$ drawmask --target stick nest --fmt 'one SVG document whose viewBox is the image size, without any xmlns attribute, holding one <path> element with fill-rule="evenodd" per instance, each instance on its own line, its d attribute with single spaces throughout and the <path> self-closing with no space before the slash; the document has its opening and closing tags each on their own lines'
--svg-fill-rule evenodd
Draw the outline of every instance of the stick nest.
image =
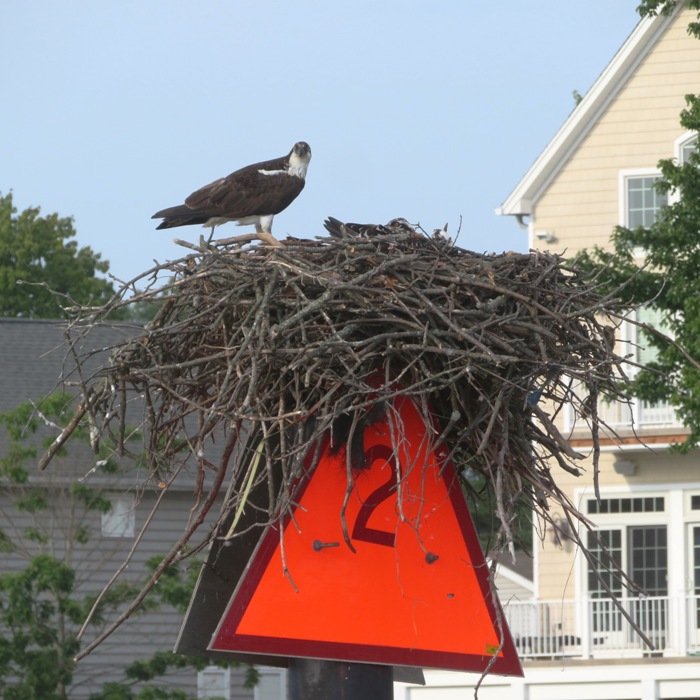
<svg viewBox="0 0 700 700">
<path fill-rule="evenodd" d="M 219 484 L 226 470 L 240 484 L 245 461 L 232 459 L 228 448 L 218 462 L 207 455 L 212 443 L 230 445 L 242 434 L 259 436 L 268 464 L 280 464 L 284 480 L 270 503 L 270 519 L 280 516 L 280 500 L 324 436 L 330 435 L 333 449 L 345 451 L 350 469 L 362 468 L 361 430 L 392 410 L 394 397 L 410 396 L 423 413 L 435 444 L 443 444 L 466 483 L 479 474 L 493 487 L 503 543 L 512 544 L 517 504 L 528 501 L 546 521 L 551 501 L 578 519 L 583 519 L 556 484 L 556 467 L 578 475 L 581 455 L 573 450 L 554 423 L 565 403 L 590 426 L 597 461 L 599 420 L 596 408 L 599 397 L 623 398 L 619 383 L 622 359 L 614 354 L 614 331 L 621 310 L 613 299 L 600 296 L 594 282 L 557 255 L 544 253 L 486 255 L 471 252 L 406 226 L 354 227 L 330 219 L 326 224 L 332 236 L 308 240 L 287 239 L 279 245 L 206 244 L 185 258 L 159 265 L 148 273 L 149 280 L 169 278 L 169 282 L 98 310 L 84 309 L 68 331 L 73 340 L 118 307 L 144 301 L 158 305 L 154 318 L 144 329 L 114 349 L 108 364 L 82 381 L 83 410 L 88 414 L 95 439 L 111 440 L 119 451 L 128 450 L 125 404 L 140 396 L 145 403 L 142 428 L 151 475 L 161 483 L 180 472 L 174 466 L 189 458 L 205 471 L 215 470 Z M 212 536 L 221 536 L 222 516 Z M 232 494 L 228 513 L 238 507 Z M 263 469 L 255 479 L 270 478 Z"/>
</svg>

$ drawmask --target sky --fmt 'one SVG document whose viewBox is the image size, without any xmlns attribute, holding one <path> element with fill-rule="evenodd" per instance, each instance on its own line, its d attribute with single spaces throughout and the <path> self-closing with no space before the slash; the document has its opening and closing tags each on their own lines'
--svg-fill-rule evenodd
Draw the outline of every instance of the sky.
<svg viewBox="0 0 700 700">
<path fill-rule="evenodd" d="M 274 220 L 273 234 L 309 238 L 324 234 L 323 221 L 329 215 L 345 221 L 382 224 L 399 215 L 429 231 L 447 224 L 461 246 L 479 252 L 526 251 L 527 235 L 512 218 L 494 214 L 574 108 L 573 90 L 585 94 L 636 25 L 638 0 L 498 0 L 197 0 L 32 0 L 1 0 L 0 5 L 0 62 L 5 86 L 0 111 L 0 193 L 13 192 L 15 206 L 73 217 L 79 246 L 89 246 L 110 262 L 110 273 L 126 282 L 160 262 L 181 257 L 190 252 L 172 242 L 174 236 L 196 242 L 203 230 L 196 226 L 155 232 L 154 211 L 183 202 L 192 191 L 247 164 L 285 155 L 298 140 L 309 142 L 313 155 L 303 193 Z M 219 238 L 250 231 L 229 223 L 216 231 Z"/>
</svg>

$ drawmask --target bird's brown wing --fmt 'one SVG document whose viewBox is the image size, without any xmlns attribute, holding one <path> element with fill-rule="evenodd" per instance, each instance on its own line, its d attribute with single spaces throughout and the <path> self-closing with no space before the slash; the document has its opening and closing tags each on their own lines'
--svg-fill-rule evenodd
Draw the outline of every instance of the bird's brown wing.
<svg viewBox="0 0 700 700">
<path fill-rule="evenodd" d="M 215 181 L 192 193 L 185 201 L 186 206 L 195 211 L 207 213 L 211 216 L 220 216 L 234 219 L 254 215 L 273 215 L 282 211 L 297 197 L 304 187 L 305 181 L 301 178 L 284 173 L 268 175 L 259 173 L 259 165 L 247 167 Z"/>
</svg>

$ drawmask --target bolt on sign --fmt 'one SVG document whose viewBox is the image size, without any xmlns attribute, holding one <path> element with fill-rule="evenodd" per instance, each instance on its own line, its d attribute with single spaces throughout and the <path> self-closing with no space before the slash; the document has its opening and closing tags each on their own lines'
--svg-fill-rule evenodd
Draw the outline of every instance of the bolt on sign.
<svg viewBox="0 0 700 700">
<path fill-rule="evenodd" d="M 521 667 L 499 603 L 489 583 L 489 573 L 453 465 L 447 460 L 444 448 L 432 449 L 429 431 L 412 400 L 401 397 L 395 401 L 391 417 L 364 429 L 365 469 L 353 471 L 349 482 L 345 454 L 333 454 L 326 446 L 315 468 L 300 481 L 293 513 L 278 527 L 267 527 L 229 597 L 206 649 L 212 655 L 248 656 L 253 662 L 300 657 L 392 665 L 522 675 Z"/>
</svg>

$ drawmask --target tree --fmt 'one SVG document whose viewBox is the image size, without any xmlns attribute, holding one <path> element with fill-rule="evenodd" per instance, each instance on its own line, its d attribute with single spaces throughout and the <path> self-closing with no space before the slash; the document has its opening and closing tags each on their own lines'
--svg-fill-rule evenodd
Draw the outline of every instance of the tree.
<svg viewBox="0 0 700 700">
<path fill-rule="evenodd" d="M 111 478 L 117 475 L 119 466 L 105 454 L 98 455 L 99 487 L 54 472 L 38 482 L 28 465 L 36 462 L 39 441 L 35 440 L 43 422 L 60 423 L 71 409 L 66 396 L 56 394 L 39 403 L 39 413 L 30 402 L 0 416 L 0 422 L 7 434 L 7 447 L 0 456 L 0 555 L 4 561 L 0 576 L 0 696 L 6 700 L 65 700 L 71 697 L 75 673 L 74 657 L 80 647 L 78 631 L 94 604 L 97 591 L 87 586 L 80 576 L 99 568 L 98 557 L 107 555 L 100 543 L 92 542 L 90 522 L 112 508 L 106 494 Z M 123 680 L 103 684 L 90 700 L 184 700 L 188 697 L 183 691 L 160 688 L 153 682 L 171 669 L 190 667 L 201 669 L 211 662 L 206 659 L 188 657 L 160 651 L 123 669 Z M 143 610 L 151 610 L 167 605 L 183 613 L 191 594 L 197 567 L 171 567 Z M 135 596 L 143 582 L 128 581 L 111 587 L 101 600 L 90 624 L 99 628 L 110 613 Z M 80 426 L 78 438 L 89 442 L 89 428 Z M 66 452 L 63 473 L 74 460 Z M 248 680 L 254 683 L 255 677 L 251 669 Z M 154 569 L 158 561 L 149 563 Z"/>
<path fill-rule="evenodd" d="M 644 330 L 646 342 L 656 349 L 656 358 L 638 373 L 630 383 L 630 395 L 653 402 L 667 401 L 676 407 L 679 418 L 691 430 L 688 439 L 677 449 L 686 452 L 700 444 L 700 299 L 700 159 L 696 142 L 696 149 L 682 164 L 671 159 L 660 160 L 661 178 L 656 184 L 658 191 L 672 195 L 670 204 L 662 209 L 656 222 L 649 228 L 634 228 L 616 227 L 611 238 L 613 250 L 607 251 L 597 247 L 579 254 L 579 262 L 597 275 L 603 284 L 634 306 L 646 305 L 660 312 L 663 325 L 676 342 L 669 342 L 660 334 Z M 686 107 L 680 115 L 681 126 L 689 132 L 700 132 L 700 95 L 686 95 Z M 677 3 L 673 0 L 646 0 L 637 8 L 642 16 L 669 12 Z M 700 40 L 700 22 L 690 22 L 688 32 Z M 700 0 L 688 0 L 687 7 L 700 11 Z"/>
<path fill-rule="evenodd" d="M 60 318 L 66 315 L 62 307 L 76 302 L 83 305 L 102 305 L 115 293 L 111 282 L 97 275 L 107 273 L 110 264 L 89 247 L 79 247 L 75 240 L 71 240 L 76 234 L 72 219 L 54 214 L 41 217 L 39 208 L 29 208 L 18 215 L 11 193 L 0 197 L 0 316 L 30 318 Z"/>
<path fill-rule="evenodd" d="M 669 14 L 678 4 L 679 0 L 642 0 L 637 10 L 641 17 L 654 16 L 661 14 Z M 685 0 L 686 6 L 690 9 L 700 10 L 700 0 Z M 697 37 L 700 29 L 700 23 L 693 22 L 689 24 L 688 31 Z"/>
</svg>

